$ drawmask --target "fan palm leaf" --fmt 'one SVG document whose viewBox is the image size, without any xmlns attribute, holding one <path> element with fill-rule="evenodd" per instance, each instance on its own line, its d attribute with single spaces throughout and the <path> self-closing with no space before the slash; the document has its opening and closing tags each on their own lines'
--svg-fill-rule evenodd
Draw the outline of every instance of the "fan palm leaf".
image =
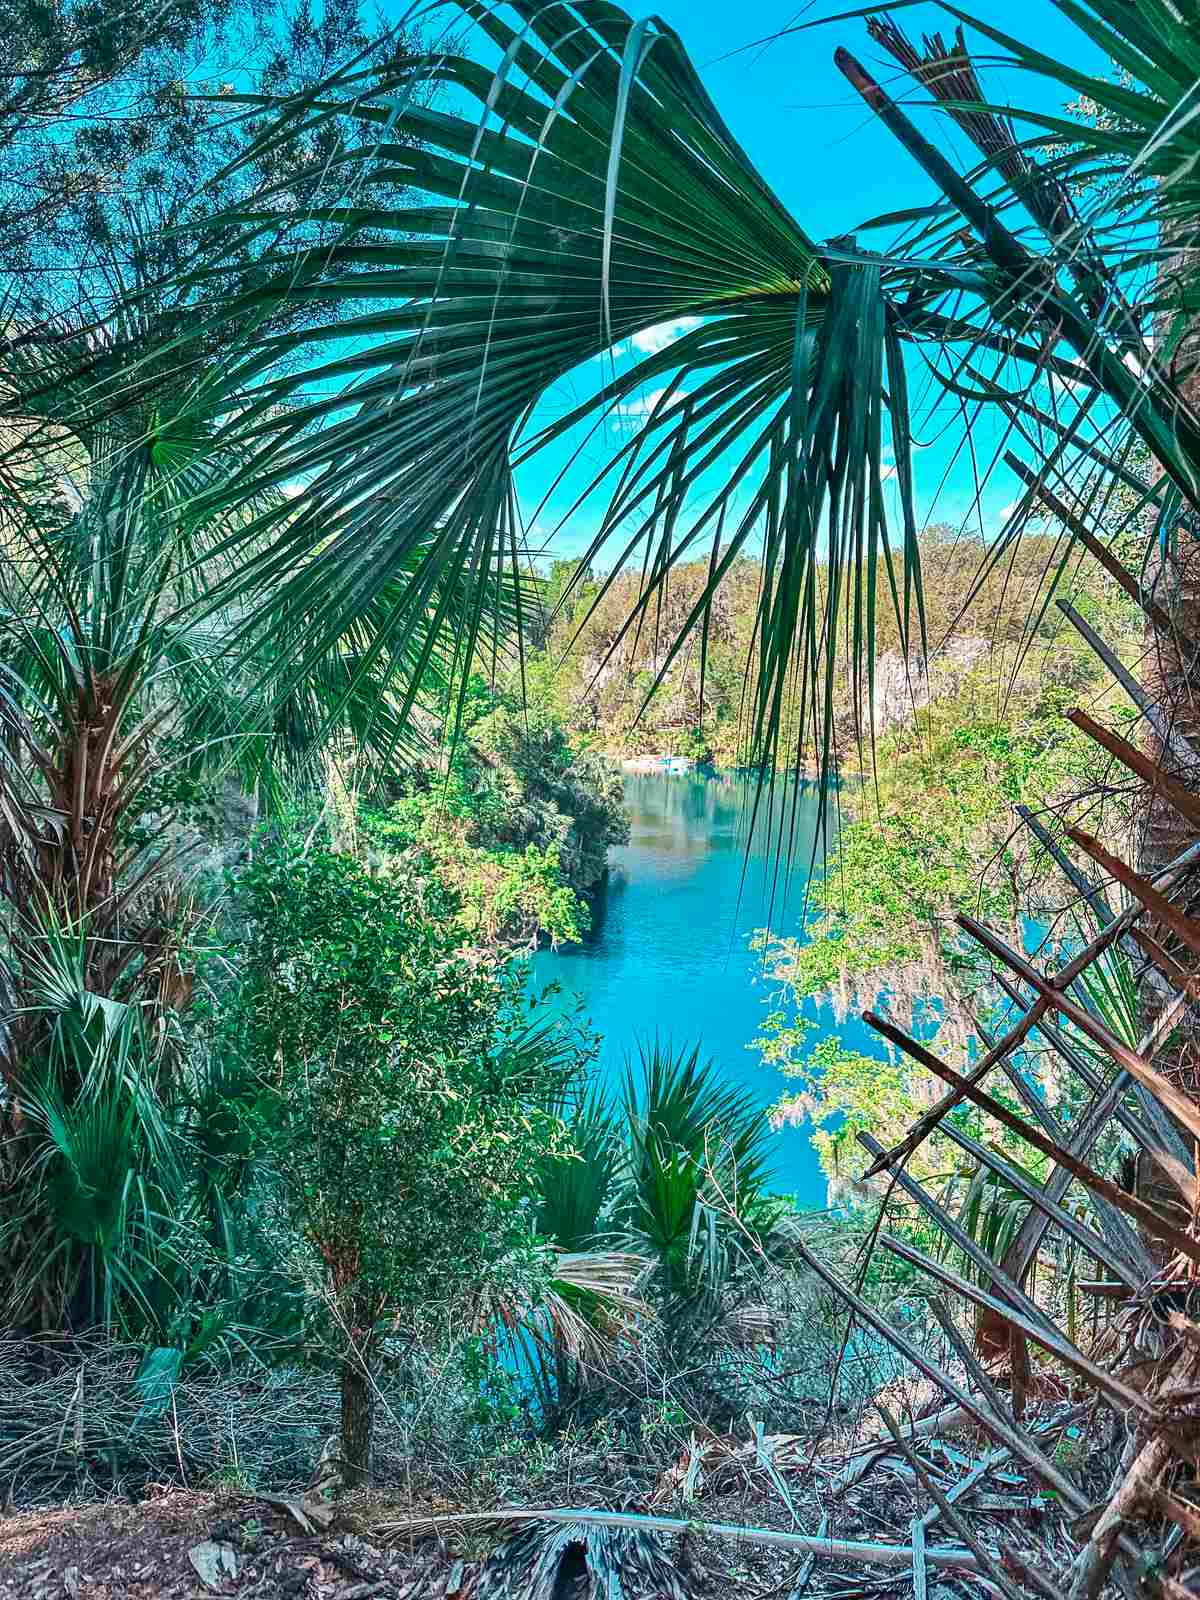
<svg viewBox="0 0 1200 1600">
<path fill-rule="evenodd" d="M 624 1089 L 624 1117 L 628 1142 L 627 1161 L 616 1190 L 613 1220 L 624 1242 L 653 1259 L 664 1321 L 673 1337 L 682 1337 L 709 1317 L 720 1320 L 740 1268 L 750 1269 L 774 1248 L 777 1226 L 787 1208 L 769 1194 L 769 1126 L 760 1107 L 727 1079 L 713 1060 L 703 1061 L 698 1047 L 676 1049 L 657 1039 L 639 1047 L 638 1067 L 627 1065 Z"/>
<path fill-rule="evenodd" d="M 622 1131 L 615 1115 L 594 1087 L 578 1098 L 564 1119 L 565 1149 L 539 1154 L 536 1166 L 536 1202 L 535 1225 L 539 1234 L 553 1241 L 561 1250 L 577 1253 L 587 1251 L 600 1239 L 617 1177 L 623 1166 Z"/>
<path fill-rule="evenodd" d="M 35 1305 L 44 1317 L 47 1299 L 56 1299 L 56 1320 L 113 1326 L 126 1311 L 148 1314 L 156 1280 L 175 1267 L 184 1182 L 180 1148 L 155 1085 L 164 1041 L 155 1041 L 140 1008 L 91 991 L 87 983 L 87 940 L 50 924 L 22 977 L 30 1006 L 41 1014 L 40 1049 L 21 1074 L 19 1140 L 12 1141 L 20 1166 L 7 1174 L 7 1202 L 0 1247 L 7 1256 L 18 1239 L 21 1245 L 5 1298 L 5 1314 L 21 1320 Z"/>
<path fill-rule="evenodd" d="M 244 628 L 265 638 L 277 610 L 305 621 L 271 668 L 289 683 L 303 679 L 365 613 L 377 616 L 373 649 L 417 662 L 443 628 L 461 659 L 477 650 L 506 578 L 523 568 L 531 499 L 599 503 L 584 568 L 604 549 L 612 571 L 637 558 L 644 578 L 638 616 L 652 613 L 679 561 L 710 545 L 710 581 L 659 658 L 658 679 L 707 612 L 729 564 L 750 547 L 762 556 L 763 582 L 749 676 L 751 741 L 764 761 L 805 741 L 829 764 L 837 675 L 869 700 L 879 607 L 893 608 L 914 648 L 924 637 L 911 460 L 910 379 L 922 372 L 964 423 L 990 408 L 1049 477 L 1102 465 L 1126 480 L 1130 437 L 1150 447 L 1167 476 L 1153 492 L 1166 535 L 1197 494 L 1200 430 L 1163 368 L 1189 315 L 1175 286 L 1175 330 L 1155 349 L 1145 289 L 1164 248 L 1157 231 L 1191 215 L 1194 27 L 1167 1 L 1057 0 L 1062 11 L 1124 66 L 1128 82 L 1102 82 L 976 21 L 974 25 L 1025 69 L 1089 97 L 1102 112 L 1095 128 L 981 101 L 984 90 L 960 47 L 896 50 L 980 149 L 982 165 L 960 173 L 845 50 L 838 65 L 937 186 L 934 201 L 862 225 L 884 230 L 887 250 L 872 254 L 850 237 L 817 245 L 773 194 L 713 105 L 678 36 L 658 19 L 636 22 L 611 3 L 454 0 L 474 45 L 399 56 L 385 77 L 352 73 L 286 104 L 243 97 L 269 120 L 261 148 L 334 123 L 351 132 L 322 171 L 341 175 L 345 202 L 313 211 L 323 245 L 281 223 L 274 190 L 215 220 L 225 234 L 280 237 L 259 253 L 263 280 L 218 313 L 239 329 L 239 359 L 199 380 L 240 471 L 216 495 L 226 505 L 288 487 L 289 505 L 259 504 L 227 538 L 220 605 L 252 593 L 267 598 Z M 281 306 L 337 306 L 303 331 L 278 332 Z M 598 471 L 581 473 L 588 440 L 621 427 Z M 678 334 L 639 359 L 629 341 L 665 324 Z M 558 409 L 555 389 L 574 374 L 584 397 Z"/>
<path fill-rule="evenodd" d="M 431 595 L 449 570 L 470 577 L 473 597 L 455 619 L 460 651 L 471 651 L 495 603 L 498 574 L 523 562 L 524 532 L 514 477 L 523 464 L 576 451 L 581 438 L 651 395 L 644 426 L 616 450 L 592 487 L 606 496 L 594 542 L 643 552 L 648 604 L 696 540 L 718 541 L 713 587 L 738 553 L 762 536 L 767 564 L 755 675 L 755 730 L 764 749 L 777 742 L 792 674 L 827 679 L 843 614 L 860 646 L 872 636 L 877 603 L 895 604 L 907 618 L 917 560 L 902 352 L 883 262 L 822 255 L 762 180 L 711 102 L 676 34 L 660 23 L 634 23 L 614 6 L 517 5 L 519 25 L 470 0 L 459 8 L 504 60 L 494 72 L 452 49 L 399 60 L 389 81 L 342 80 L 286 112 L 313 126 L 334 115 L 360 129 L 360 142 L 339 152 L 348 201 L 315 217 L 337 241 L 320 252 L 267 251 L 279 274 L 227 309 L 243 328 L 265 320 L 282 297 L 362 307 L 302 335 L 249 339 L 244 362 L 210 378 L 229 421 L 219 440 L 244 456 L 242 478 L 222 493 L 293 485 L 287 516 L 268 507 L 230 540 L 246 554 L 226 593 L 254 586 L 306 617 L 306 637 L 289 670 L 302 671 L 405 571 L 406 583 L 388 597 L 392 646 L 421 632 Z M 538 409 L 559 381 L 643 331 L 681 318 L 694 324 L 669 348 L 600 376 L 588 398 L 548 422 Z M 271 222 L 269 191 L 254 208 L 223 217 L 222 227 L 260 230 Z M 882 482 L 895 477 L 901 505 L 890 519 Z M 799 720 L 829 721 L 810 697 Z M 426 103 L 435 87 L 454 110 Z M 699 626 L 709 594 L 688 624 Z"/>
</svg>

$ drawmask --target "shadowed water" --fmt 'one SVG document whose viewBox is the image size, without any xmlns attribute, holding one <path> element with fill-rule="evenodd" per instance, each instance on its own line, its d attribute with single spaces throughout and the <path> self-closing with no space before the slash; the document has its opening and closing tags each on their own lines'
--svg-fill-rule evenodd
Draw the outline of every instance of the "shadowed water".
<svg viewBox="0 0 1200 1600">
<path fill-rule="evenodd" d="M 578 994 L 591 1025 L 602 1035 L 602 1070 L 615 1080 L 637 1039 L 659 1035 L 677 1044 L 701 1041 L 704 1054 L 715 1056 L 729 1077 L 749 1090 L 767 1108 L 791 1083 L 749 1048 L 775 994 L 751 945 L 751 934 L 764 926 L 792 935 L 800 930 L 807 869 L 817 834 L 819 812 L 816 786 L 787 783 L 761 808 L 748 856 L 746 842 L 754 804 L 754 780 L 731 775 L 628 775 L 624 793 L 631 820 L 631 843 L 612 852 L 610 872 L 595 901 L 592 932 L 586 943 L 538 952 L 533 964 L 536 984 L 559 983 L 565 1003 Z M 776 1135 L 776 1187 L 806 1206 L 824 1206 L 826 1186 L 805 1126 L 783 1126 Z M 821 1026 L 811 1039 L 837 1031 L 856 1048 L 865 1042 L 861 1024 L 838 1027 L 830 1009 L 808 1005 L 805 1012 Z"/>
</svg>

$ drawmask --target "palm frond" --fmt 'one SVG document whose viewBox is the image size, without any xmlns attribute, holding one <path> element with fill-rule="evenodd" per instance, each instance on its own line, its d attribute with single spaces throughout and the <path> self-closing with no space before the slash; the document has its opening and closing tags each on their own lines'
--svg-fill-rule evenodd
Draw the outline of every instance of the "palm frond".
<svg viewBox="0 0 1200 1600">
<path fill-rule="evenodd" d="M 504 59 L 494 72 L 451 50 L 402 59 L 390 80 L 341 82 L 282 111 L 314 128 L 330 117 L 361 132 L 337 157 L 348 200 L 313 217 L 338 240 L 320 253 L 267 252 L 279 274 L 227 310 L 244 328 L 278 305 L 331 298 L 362 310 L 283 341 L 270 334 L 249 342 L 243 362 L 212 378 L 229 421 L 219 442 L 245 456 L 240 488 L 295 487 L 286 515 L 268 509 L 229 541 L 246 555 L 225 593 L 265 592 L 306 623 L 291 669 L 303 674 L 366 607 L 387 603 L 386 635 L 397 652 L 423 637 L 431 598 L 452 572 L 468 582 L 461 607 L 440 617 L 468 654 L 486 626 L 494 635 L 498 587 L 526 560 L 516 487 L 634 408 L 649 414 L 588 488 L 604 499 L 594 545 L 641 551 L 646 577 L 640 612 L 651 612 L 675 565 L 701 539 L 718 546 L 711 581 L 685 631 L 699 628 L 729 561 L 753 542 L 765 547 L 766 580 L 759 624 L 753 738 L 764 755 L 776 755 L 795 676 L 802 681 L 800 723 L 817 725 L 828 757 L 831 719 L 815 683 L 829 676 L 843 603 L 865 674 L 878 603 L 896 604 L 907 625 L 918 589 L 904 366 L 883 263 L 854 256 L 826 261 L 765 185 L 711 102 L 677 36 L 661 22 L 635 23 L 615 7 L 585 7 L 580 19 L 540 2 L 519 5 L 520 29 L 470 0 L 461 3 L 483 50 L 499 47 Z M 580 365 L 605 355 L 616 361 L 582 402 L 547 422 L 541 404 Z M 632 335 L 680 319 L 696 324 L 669 348 L 625 365 Z M 258 231 L 270 222 L 268 192 L 254 209 L 221 218 L 221 227 Z M 454 111 L 429 106 L 431 89 L 449 94 Z M 887 600 L 874 593 L 880 562 L 889 573 Z M 884 480 L 894 478 L 899 508 L 890 512 Z M 842 586 L 823 583 L 826 564 Z"/>
<path fill-rule="evenodd" d="M 580 1098 L 564 1121 L 565 1150 L 540 1154 L 537 1164 L 535 1225 L 539 1234 L 567 1252 L 585 1252 L 598 1241 L 617 1175 L 624 1163 L 619 1124 L 595 1087 Z"/>
</svg>

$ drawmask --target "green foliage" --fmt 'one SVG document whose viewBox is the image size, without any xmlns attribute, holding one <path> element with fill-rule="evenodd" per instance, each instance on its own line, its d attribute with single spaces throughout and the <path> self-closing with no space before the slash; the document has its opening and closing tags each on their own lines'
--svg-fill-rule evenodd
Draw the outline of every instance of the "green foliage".
<svg viewBox="0 0 1200 1600">
<path fill-rule="evenodd" d="M 964 1231 L 992 1260 L 1000 1261 L 1014 1240 L 1029 1211 L 1029 1203 L 1016 1187 L 1000 1174 L 981 1166 L 973 1168 L 959 1177 L 956 1195 L 948 1184 L 942 1196 L 943 1203 L 958 1201 L 954 1218 Z M 987 1283 L 983 1269 L 963 1258 L 963 1254 L 941 1235 L 937 1251 L 942 1255 L 955 1257 L 958 1268 L 982 1283 Z M 1031 1161 L 1013 1163 L 1035 1185 L 1043 1184 L 1049 1175 L 1047 1160 L 1035 1154 Z M 1014 1156 L 1008 1149 L 998 1152 L 1012 1164 Z"/>
<path fill-rule="evenodd" d="M 593 1092 L 578 1100 L 565 1128 L 570 1147 L 540 1159 L 537 1170 L 538 1197 L 535 1215 L 539 1232 L 565 1250 L 632 1252 L 649 1269 L 638 1289 L 651 1303 L 674 1360 L 681 1360 L 755 1293 L 762 1263 L 783 1240 L 778 1227 L 789 1208 L 770 1192 L 769 1155 L 770 1129 L 762 1112 L 749 1096 L 729 1085 L 715 1061 L 702 1061 L 698 1048 L 674 1050 L 657 1041 L 639 1048 L 637 1065 L 629 1064 L 618 1105 L 611 1106 Z"/>
<path fill-rule="evenodd" d="M 264 1197 L 277 1214 L 281 1235 L 299 1240 L 317 1288 L 325 1351 L 340 1363 L 342 1378 L 342 1457 L 353 1475 L 368 1470 L 373 1416 L 372 1366 L 386 1327 L 413 1326 L 437 1305 L 472 1293 L 485 1300 L 497 1262 L 507 1279 L 538 1262 L 528 1217 L 534 1158 L 556 1146 L 559 1123 L 552 1110 L 578 1063 L 555 1029 L 531 1023 L 521 1002 L 520 975 L 482 952 L 464 948 L 461 933 L 424 905 L 417 883 L 375 877 L 355 858 L 317 846 L 285 828 L 259 851 L 237 886 L 244 931 L 237 954 L 239 978 L 222 1014 L 223 1050 L 264 1084 L 256 1136 L 273 1175 Z"/>
<path fill-rule="evenodd" d="M 418 789 L 384 808 L 367 806 L 362 817 L 365 839 L 375 851 L 382 869 L 390 874 L 410 873 L 417 862 L 443 886 L 447 907 L 464 934 L 490 946 L 534 943 L 543 934 L 553 943 L 580 940 L 590 924 L 589 910 L 564 875 L 557 845 L 487 846 L 479 841 L 487 833 L 495 795 L 466 785 L 460 774 L 452 771 L 443 783 Z"/>
<path fill-rule="evenodd" d="M 814 1000 L 831 1002 L 839 1015 L 875 1005 L 911 1021 L 925 1037 L 936 1035 L 956 1054 L 976 1049 L 980 1026 L 990 1026 L 1006 1002 L 977 946 L 960 931 L 954 919 L 962 909 L 1003 930 L 1018 949 L 1037 937 L 1061 944 L 1076 935 L 1075 925 L 1057 920 L 1057 908 L 1074 896 L 1053 862 L 1014 814 L 1017 802 L 1035 802 L 1047 813 L 1070 806 L 1085 787 L 1093 757 L 1089 742 L 1061 717 L 1063 698 L 1112 693 L 1097 667 L 1057 637 L 1046 642 L 1016 674 L 989 653 L 969 668 L 952 689 L 879 739 L 876 782 L 841 794 L 845 815 L 820 874 L 810 883 L 805 937 L 760 940 L 779 995 L 758 1036 L 763 1059 L 799 1082 L 777 1109 L 780 1116 L 813 1118 L 823 1169 L 839 1188 L 866 1164 L 855 1137 L 864 1130 L 888 1146 L 897 1141 L 926 1104 L 930 1088 L 922 1068 L 849 1049 L 836 1037 L 812 1045 L 805 1010 Z M 956 1164 L 953 1153 L 936 1137 L 916 1156 L 916 1170 L 932 1176 Z M 1120 840 L 1126 815 L 1111 804 L 1102 819 Z M 1094 830 L 1102 814 L 1091 813 L 1088 826 Z"/>
<path fill-rule="evenodd" d="M 179 1362 L 253 1346 L 262 1360 L 295 1348 L 301 1313 L 294 1286 L 280 1269 L 248 1203 L 257 1156 L 250 1130 L 257 1086 L 237 1080 L 167 1016 L 151 1029 L 142 1008 L 95 994 L 86 988 L 83 950 L 77 941 L 46 935 L 40 983 L 29 994 L 39 1013 L 41 1046 L 24 1066 L 21 1125 L 9 1141 L 4 1177 L 0 1249 L 4 1281 L 3 1316 L 18 1327 L 83 1331 L 99 1325 L 109 1334 L 174 1350 Z"/>
<path fill-rule="evenodd" d="M 527 1052 L 508 1052 L 505 1039 L 518 1030 L 518 992 L 504 970 L 465 951 L 458 933 L 426 915 L 413 891 L 371 876 L 359 862 L 285 835 L 260 852 L 238 887 L 247 923 L 238 988 L 228 1007 L 224 1048 L 250 1064 L 272 1091 L 262 1107 L 261 1137 L 279 1181 L 278 1198 L 286 1217 L 322 1260 L 329 1288 L 361 1340 L 378 1320 L 455 1293 L 524 1226 L 520 1201 L 528 1187 L 529 1151 L 554 1143 L 556 1122 L 545 1108 L 562 1086 L 558 1068 L 546 1073 Z"/>
<path fill-rule="evenodd" d="M 537 1159 L 534 1221 L 537 1232 L 564 1250 L 576 1252 L 588 1250 L 600 1242 L 617 1181 L 623 1165 L 620 1121 L 595 1086 L 576 1097 L 564 1120 L 565 1149 L 556 1153 L 542 1152 Z"/>
<path fill-rule="evenodd" d="M 762 1246 L 781 1210 L 769 1193 L 770 1125 L 752 1097 L 729 1083 L 715 1059 L 702 1060 L 698 1047 L 673 1051 L 659 1040 L 639 1050 L 639 1072 L 628 1067 L 624 1087 L 624 1108 L 628 1139 L 626 1187 L 617 1212 L 631 1239 L 645 1242 L 657 1263 L 661 1292 L 673 1318 L 677 1308 L 718 1299 L 735 1266 Z"/>
<path fill-rule="evenodd" d="M 155 1088 L 155 1058 L 137 1010 L 113 1004 L 90 1004 L 93 998 L 80 990 L 76 1002 L 55 1006 L 50 1042 L 41 1061 L 27 1073 L 24 1086 L 24 1164 L 6 1221 L 5 1234 L 39 1221 L 42 1232 L 36 1246 L 26 1251 L 12 1285 L 9 1310 L 20 1319 L 35 1293 L 44 1294 L 57 1281 L 61 1308 L 76 1326 L 104 1325 L 127 1333 L 130 1321 L 153 1321 L 152 1297 L 157 1279 L 170 1268 L 179 1242 L 171 1211 L 184 1189 L 179 1143 Z"/>
<path fill-rule="evenodd" d="M 462 697 L 460 726 L 443 765 L 416 770 L 402 782 L 403 794 L 389 803 L 369 802 L 361 810 L 363 833 L 381 871 L 408 876 L 416 869 L 431 872 L 446 893 L 446 908 L 466 937 L 488 946 L 531 945 L 544 936 L 552 943 L 580 940 L 591 923 L 584 895 L 604 872 L 609 847 L 628 838 L 620 781 L 603 759 L 580 752 L 545 699 L 522 703 L 519 692 L 495 694 L 473 674 Z"/>
<path fill-rule="evenodd" d="M 760 1045 L 764 1060 L 798 1082 L 774 1110 L 778 1118 L 806 1119 L 813 1127 L 812 1142 L 835 1193 L 841 1193 L 866 1162 L 856 1138 L 860 1132 L 870 1133 L 886 1146 L 899 1141 L 920 1109 L 912 1072 L 905 1063 L 848 1049 L 837 1036 L 826 1037 L 813 1045 L 807 1044 L 808 1025 L 776 1012 L 764 1024 Z M 936 1147 L 923 1150 L 913 1171 L 923 1173 L 942 1159 Z"/>
<path fill-rule="evenodd" d="M 239 161 L 262 128 L 254 118 L 230 118 L 222 96 L 234 82 L 267 95 L 294 93 L 355 58 L 384 62 L 401 41 L 375 45 L 358 0 L 328 0 L 318 11 L 304 0 L 175 0 L 151 29 L 136 8 L 74 0 L 50 7 L 33 0 L 12 0 L 5 8 L 0 147 L 0 227 L 10 291 L 20 297 L 18 320 L 56 316 L 81 325 L 100 319 L 119 294 L 184 272 L 196 255 L 195 225 L 264 184 L 295 184 L 283 205 L 297 214 L 316 199 L 320 188 L 301 173 L 327 139 L 285 138 L 250 166 Z M 202 303 L 239 291 L 261 275 L 262 242 L 240 245 L 227 235 L 229 257 L 196 296 L 164 295 L 151 311 L 143 301 L 144 331 L 166 341 L 186 311 L 194 323 Z M 314 243 L 319 231 L 297 223 L 297 233 Z"/>
<path fill-rule="evenodd" d="M 465 1340 L 461 1349 L 462 1374 L 472 1399 L 471 1407 L 472 1419 L 482 1429 L 510 1435 L 526 1421 L 528 1410 L 528 1398 L 524 1392 L 521 1378 L 499 1359 L 493 1342 L 476 1335 Z"/>
</svg>

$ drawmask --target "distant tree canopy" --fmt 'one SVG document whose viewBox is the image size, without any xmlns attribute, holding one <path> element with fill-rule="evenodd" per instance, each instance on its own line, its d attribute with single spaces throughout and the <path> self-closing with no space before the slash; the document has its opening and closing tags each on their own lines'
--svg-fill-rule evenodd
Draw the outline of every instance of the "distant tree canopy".
<svg viewBox="0 0 1200 1600">
<path fill-rule="evenodd" d="M 173 0 L 151 11 L 126 1 L 80 0 L 57 6 L 26 0 L 0 5 L 0 235 L 9 312 L 27 321 L 65 317 L 70 324 L 104 314 L 124 287 L 178 276 L 197 247 L 189 225 L 206 222 L 205 252 L 224 251 L 223 270 L 209 284 L 209 294 L 225 293 L 253 262 L 256 248 L 214 235 L 211 218 L 242 195 L 295 178 L 295 201 L 313 198 L 319 184 L 310 171 L 337 142 L 337 124 L 324 125 L 319 136 L 277 140 L 268 156 L 222 176 L 262 129 L 261 120 L 220 102 L 232 89 L 282 95 L 307 89 L 360 58 L 382 64 L 402 36 L 395 30 L 379 44 L 377 18 L 364 18 L 358 0 L 328 0 L 317 12 L 308 0 Z"/>
<path fill-rule="evenodd" d="M 652 750 L 711 757 L 723 765 L 743 758 L 747 744 L 748 684 L 755 669 L 754 635 L 764 588 L 760 563 L 745 556 L 732 564 L 713 596 L 704 627 L 696 627 L 673 657 L 670 653 L 709 581 L 709 560 L 679 564 L 636 626 L 627 625 L 642 578 L 637 570 L 621 571 L 601 590 L 602 579 L 576 561 L 555 561 L 546 581 L 548 661 L 563 668 L 552 681 L 558 711 L 574 728 L 614 755 Z M 1136 618 L 1109 578 L 1089 561 L 1085 572 L 1073 556 L 1066 572 L 1062 539 L 1030 531 L 999 550 L 947 523 L 934 523 L 922 532 L 925 632 L 931 657 L 963 650 L 970 640 L 997 653 L 996 672 L 1045 671 L 1049 662 L 1060 675 L 1077 658 L 1078 644 L 1058 610 L 1046 604 L 1052 580 L 1061 575 L 1063 591 L 1088 615 L 1103 607 L 1118 631 L 1138 628 Z M 855 680 L 847 665 L 834 682 L 835 741 L 842 763 L 858 760 L 860 738 L 869 742 L 871 685 L 865 674 Z M 881 598 L 876 624 L 877 670 L 874 685 L 876 732 L 882 731 L 901 707 L 887 705 L 889 681 L 917 666 L 917 626 L 905 665 L 896 617 Z M 881 561 L 875 578 L 881 596 L 887 592 L 888 578 Z M 821 715 L 808 701 L 808 748 L 812 749 L 812 719 Z M 784 713 L 795 725 L 801 706 L 794 700 Z M 846 600 L 837 627 L 852 626 Z M 906 682 L 889 698 L 904 700 Z"/>
</svg>

